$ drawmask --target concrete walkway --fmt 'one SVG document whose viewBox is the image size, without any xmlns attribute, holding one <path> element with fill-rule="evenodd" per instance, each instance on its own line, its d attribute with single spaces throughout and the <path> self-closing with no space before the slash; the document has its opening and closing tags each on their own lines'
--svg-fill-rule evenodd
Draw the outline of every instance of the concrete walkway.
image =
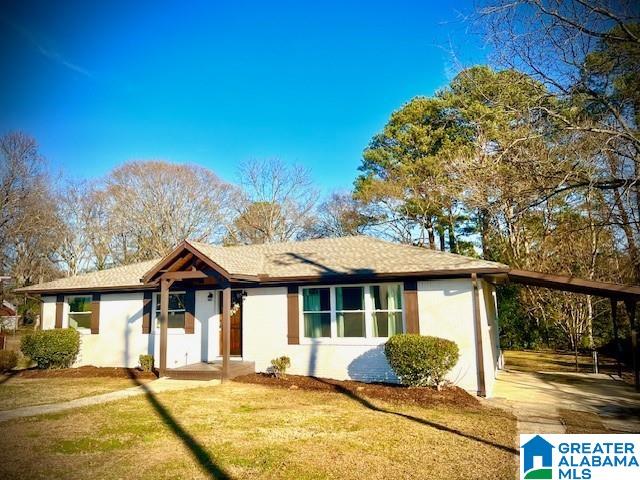
<svg viewBox="0 0 640 480">
<path fill-rule="evenodd" d="M 552 405 L 541 404 L 533 402 L 516 401 L 512 401 L 501 398 L 493 398 L 488 401 L 494 406 L 497 406 L 512 413 L 517 418 L 517 434 L 528 434 L 532 433 L 547 434 L 565 433 L 566 429 L 562 422 L 557 408 Z"/>
<path fill-rule="evenodd" d="M 175 391 L 212 386 L 220 384 L 220 380 L 199 381 L 195 380 L 174 380 L 162 378 L 157 380 L 137 386 L 94 396 L 86 397 L 58 403 L 34 406 L 30 406 L 4 411 L 0 411 L 0 422 L 7 421 L 13 419 L 38 415 L 56 413 L 68 410 L 106 403 L 149 393 L 154 394 L 170 391 Z"/>
<path fill-rule="evenodd" d="M 558 413 L 560 409 L 596 413 L 606 427 L 614 431 L 640 432 L 640 394 L 635 391 L 632 386 L 622 381 L 603 374 L 552 372 L 521 372 L 508 369 L 500 372 L 494 388 L 493 397 L 490 401 L 496 405 L 510 410 L 518 418 L 518 433 L 565 433 L 565 428 Z"/>
</svg>

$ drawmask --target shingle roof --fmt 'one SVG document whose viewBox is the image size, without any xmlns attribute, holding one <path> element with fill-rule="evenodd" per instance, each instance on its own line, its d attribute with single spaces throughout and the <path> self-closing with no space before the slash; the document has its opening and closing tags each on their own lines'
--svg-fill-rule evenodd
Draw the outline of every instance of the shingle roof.
<svg viewBox="0 0 640 480">
<path fill-rule="evenodd" d="M 302 241 L 246 246 L 225 247 L 213 246 L 196 242 L 188 242 L 232 274 L 257 275 L 261 277 L 287 278 L 335 275 L 412 273 L 438 271 L 506 269 L 506 265 L 420 247 L 392 243 L 365 236 L 353 236 Z"/>
<path fill-rule="evenodd" d="M 190 241 L 188 243 L 232 275 L 257 276 L 262 281 L 349 275 L 353 276 L 434 273 L 468 273 L 472 271 L 505 271 L 509 268 L 503 264 L 413 246 L 391 243 L 365 236 L 345 237 L 258 245 L 225 247 Z M 158 259 L 68 278 L 24 288 L 18 291 L 51 291 L 60 290 L 143 286 L 140 279 L 158 263 Z"/>
<path fill-rule="evenodd" d="M 262 274 L 263 253 L 266 245 L 227 246 L 227 247 L 214 245 L 193 241 L 189 241 L 190 244 L 203 254 L 219 265 L 232 275 L 252 275 L 256 276 Z"/>
<path fill-rule="evenodd" d="M 134 287 L 143 285 L 140 280 L 143 274 L 154 266 L 160 259 L 151 260 L 108 269 L 65 278 L 61 278 L 53 281 L 16 289 L 16 292 L 27 292 L 34 291 L 53 292 L 61 290 L 70 290 L 77 289 L 81 290 L 102 289 L 113 289 L 117 287 Z"/>
</svg>

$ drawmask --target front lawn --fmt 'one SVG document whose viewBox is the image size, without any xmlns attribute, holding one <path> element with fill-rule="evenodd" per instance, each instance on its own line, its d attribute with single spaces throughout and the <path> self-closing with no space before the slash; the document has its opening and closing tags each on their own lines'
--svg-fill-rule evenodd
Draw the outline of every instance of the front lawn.
<svg viewBox="0 0 640 480">
<path fill-rule="evenodd" d="M 132 380 L 123 378 L 25 378 L 18 376 L 12 377 L 3 374 L 0 379 L 0 411 L 29 406 L 40 405 L 65 401 L 88 396 L 96 395 L 135 386 Z"/>
<path fill-rule="evenodd" d="M 362 391 L 310 391 L 231 382 L 225 385 L 143 396 L 58 414 L 12 421 L 2 424 L 3 446 L 0 452 L 0 478 L 259 478 L 312 479 L 329 478 L 352 479 L 360 478 L 501 479 L 514 478 L 516 470 L 515 419 L 502 411 L 477 406 L 441 405 L 426 407 L 365 397 Z"/>
<path fill-rule="evenodd" d="M 505 366 L 510 369 L 527 372 L 547 371 L 550 372 L 575 372 L 575 357 L 573 353 L 569 352 L 543 351 L 528 351 L 504 350 Z M 615 360 L 609 357 L 604 356 L 600 356 L 599 361 L 599 369 L 600 373 L 612 374 L 617 373 Z M 590 355 L 578 354 L 578 360 L 579 372 L 593 373 L 593 361 Z"/>
</svg>

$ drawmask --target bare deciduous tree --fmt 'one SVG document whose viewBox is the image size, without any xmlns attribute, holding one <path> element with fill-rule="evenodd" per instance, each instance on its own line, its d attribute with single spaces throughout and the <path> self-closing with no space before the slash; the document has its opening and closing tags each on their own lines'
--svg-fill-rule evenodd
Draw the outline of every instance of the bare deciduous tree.
<svg viewBox="0 0 640 480">
<path fill-rule="evenodd" d="M 118 255 L 114 252 L 115 220 L 111 218 L 109 208 L 110 202 L 107 193 L 96 188 L 91 188 L 86 192 L 84 214 L 84 228 L 91 255 L 94 269 L 102 270 L 107 268 L 114 263 Z"/>
<path fill-rule="evenodd" d="M 36 141 L 32 138 L 19 132 L 15 132 L 0 136 L 0 264 L 3 271 L 12 275 L 17 286 L 36 282 L 56 276 L 54 256 L 61 230 L 61 224 L 55 210 L 55 202 L 50 186 L 51 182 L 47 175 L 45 162 L 39 153 Z"/>
<path fill-rule="evenodd" d="M 300 239 L 308 235 L 314 221 L 313 211 L 318 194 L 312 184 L 308 170 L 298 165 L 289 166 L 277 159 L 256 160 L 243 164 L 239 169 L 239 180 L 242 190 L 239 202 L 235 205 L 237 216 L 225 239 L 225 243 L 233 244 L 265 243 Z"/>
<path fill-rule="evenodd" d="M 105 180 L 103 203 L 91 218 L 102 219 L 100 208 L 108 210 L 109 232 L 109 247 L 112 257 L 112 263 L 123 264 L 164 255 L 184 238 L 199 241 L 219 241 L 228 218 L 229 209 L 233 203 L 234 188 L 223 182 L 210 170 L 194 165 L 181 165 L 158 161 L 138 162 L 128 163 L 112 171 Z M 95 241 L 95 245 L 104 245 L 105 241 Z"/>
<path fill-rule="evenodd" d="M 480 24 L 494 47 L 496 65 L 520 70 L 540 81 L 558 101 L 550 104 L 532 106 L 531 111 L 549 118 L 558 132 L 562 132 L 565 144 L 588 141 L 595 145 L 589 158 L 591 177 L 556 175 L 537 201 L 541 202 L 556 195 L 588 189 L 599 189 L 606 197 L 611 212 L 606 216 L 608 224 L 617 227 L 624 237 L 632 268 L 627 276 L 640 283 L 640 134 L 638 127 L 640 115 L 640 10 L 634 1 L 554 0 L 493 0 L 480 9 Z"/>
<path fill-rule="evenodd" d="M 83 182 L 68 182 L 58 196 L 58 214 L 64 224 L 57 253 L 63 265 L 63 269 L 70 277 L 88 270 L 92 267 L 90 242 L 88 233 L 87 210 L 89 206 L 87 189 Z"/>
<path fill-rule="evenodd" d="M 313 236 L 318 237 L 339 237 L 356 235 L 364 233 L 367 229 L 367 225 L 374 222 L 373 218 L 365 213 L 365 206 L 355 200 L 350 193 L 333 192 L 330 197 L 318 206 L 317 213 L 317 221 L 313 229 Z"/>
</svg>

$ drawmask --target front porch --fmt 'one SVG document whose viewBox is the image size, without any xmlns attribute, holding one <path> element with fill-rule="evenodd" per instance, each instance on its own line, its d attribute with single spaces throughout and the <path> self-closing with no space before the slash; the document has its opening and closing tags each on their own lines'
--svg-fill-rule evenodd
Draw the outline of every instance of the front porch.
<svg viewBox="0 0 640 480">
<path fill-rule="evenodd" d="M 159 328 L 159 345 L 156 346 L 158 354 L 160 375 L 164 377 L 184 379 L 218 379 L 222 381 L 255 371 L 255 363 L 232 360 L 232 356 L 242 356 L 242 312 L 243 288 L 257 283 L 257 277 L 242 275 L 232 275 L 190 244 L 185 241 L 142 277 L 142 282 L 149 287 L 159 287 L 160 291 L 156 305 Z M 172 315 L 184 313 L 184 335 L 202 335 L 202 329 L 198 332 L 195 326 L 197 322 L 195 314 L 197 291 L 209 290 L 206 301 L 213 305 L 213 296 L 215 291 L 221 293 L 215 303 L 218 307 L 219 321 L 219 347 L 208 348 L 213 345 L 212 340 L 215 336 L 213 324 L 207 325 L 207 351 L 194 355 L 188 351 L 184 355 L 186 364 L 187 359 L 201 361 L 174 368 L 169 368 L 169 363 L 181 363 L 176 361 L 172 352 L 172 361 L 168 362 L 169 325 L 169 295 L 184 295 L 179 308 L 171 311 Z M 201 324 L 214 314 L 211 312 L 198 320 Z M 207 362 L 213 357 L 221 357 L 221 361 Z M 202 344 L 192 351 L 198 352 Z"/>
<path fill-rule="evenodd" d="M 223 365 L 222 361 L 217 361 L 209 363 L 200 362 L 166 370 L 165 376 L 172 379 L 189 380 L 204 380 L 223 379 Z M 255 363 L 253 362 L 238 360 L 229 360 L 227 379 L 232 379 L 239 376 L 250 374 L 255 372 Z"/>
</svg>

